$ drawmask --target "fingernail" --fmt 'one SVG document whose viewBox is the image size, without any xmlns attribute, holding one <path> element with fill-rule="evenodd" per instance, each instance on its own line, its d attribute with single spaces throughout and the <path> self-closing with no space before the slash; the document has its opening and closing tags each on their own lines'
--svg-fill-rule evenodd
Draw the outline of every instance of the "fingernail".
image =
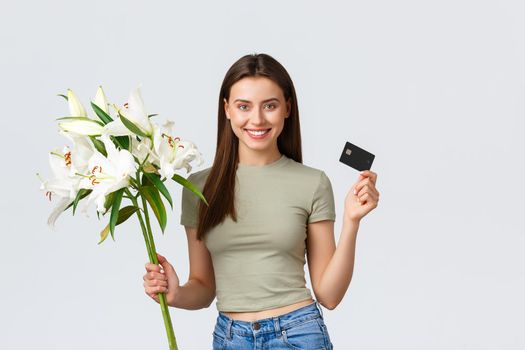
<svg viewBox="0 0 525 350">
<path fill-rule="evenodd" d="M 357 194 L 357 191 L 354 189 L 353 193 L 356 194 Z"/>
</svg>

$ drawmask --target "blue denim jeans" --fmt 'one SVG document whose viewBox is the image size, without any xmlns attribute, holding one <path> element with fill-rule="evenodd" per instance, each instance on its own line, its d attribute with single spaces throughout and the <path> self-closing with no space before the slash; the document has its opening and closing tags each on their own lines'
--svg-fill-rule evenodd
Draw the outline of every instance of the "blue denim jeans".
<svg viewBox="0 0 525 350">
<path fill-rule="evenodd" d="M 223 313 L 219 311 L 213 333 L 213 350 L 260 350 L 264 349 L 311 350 L 333 350 L 333 344 L 331 343 L 320 305 L 315 300 L 313 303 L 282 315 L 253 321 L 244 321 L 232 319 Z"/>
</svg>

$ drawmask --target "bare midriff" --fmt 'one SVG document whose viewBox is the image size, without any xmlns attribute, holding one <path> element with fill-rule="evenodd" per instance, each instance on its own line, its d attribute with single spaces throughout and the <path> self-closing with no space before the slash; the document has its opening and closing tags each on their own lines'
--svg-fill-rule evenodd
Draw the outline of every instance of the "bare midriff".
<svg viewBox="0 0 525 350">
<path fill-rule="evenodd" d="M 234 320 L 239 320 L 251 322 L 271 317 L 279 316 L 290 312 L 313 303 L 315 301 L 311 298 L 309 299 L 285 306 L 272 309 L 259 311 L 255 312 L 221 312 Z"/>
</svg>

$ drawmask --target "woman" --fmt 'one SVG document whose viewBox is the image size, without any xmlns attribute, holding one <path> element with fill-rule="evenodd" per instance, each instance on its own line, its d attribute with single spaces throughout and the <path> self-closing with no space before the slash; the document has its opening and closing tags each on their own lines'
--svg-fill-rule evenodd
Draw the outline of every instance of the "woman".
<svg viewBox="0 0 525 350">
<path fill-rule="evenodd" d="M 173 307 L 193 310 L 208 307 L 217 296 L 218 315 L 213 335 L 213 349 L 333 349 L 320 305 L 332 310 L 342 300 L 352 277 L 357 232 L 361 218 L 377 206 L 379 194 L 375 186 L 377 175 L 371 171 L 364 171 L 345 197 L 343 225 L 339 243 L 336 249 L 334 234 L 335 208 L 331 182 L 323 171 L 302 164 L 301 142 L 298 105 L 292 80 L 283 66 L 267 54 L 251 54 L 240 58 L 226 73 L 219 96 L 217 149 L 213 165 L 190 175 L 187 179 L 198 187 L 208 201 L 209 207 L 189 190 L 183 188 L 181 222 L 185 227 L 188 241 L 190 265 L 189 281 L 182 286 L 172 265 L 159 253 L 160 266 L 146 262 L 145 293 L 158 302 L 158 293 L 166 293 L 168 304 Z M 306 252 L 311 283 L 316 299 L 305 285 L 304 270 Z"/>
</svg>

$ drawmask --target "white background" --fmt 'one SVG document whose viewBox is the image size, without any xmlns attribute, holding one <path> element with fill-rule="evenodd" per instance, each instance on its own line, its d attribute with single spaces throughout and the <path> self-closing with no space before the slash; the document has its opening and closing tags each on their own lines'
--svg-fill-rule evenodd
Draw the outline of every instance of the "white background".
<svg viewBox="0 0 525 350">
<path fill-rule="evenodd" d="M 58 133 L 55 118 L 68 115 L 67 103 L 55 95 L 73 89 L 87 108 L 100 83 L 113 103 L 123 103 L 131 90 L 140 83 L 148 112 L 174 120 L 177 134 L 196 143 L 206 160 L 202 168 L 210 166 L 215 152 L 218 93 L 224 75 L 233 62 L 249 52 L 268 53 L 281 62 L 291 75 L 298 94 L 305 164 L 325 171 L 333 183 L 337 208 L 335 238 L 339 240 L 344 197 L 357 178 L 357 172 L 337 161 L 346 140 L 354 143 L 377 155 L 372 170 L 378 174 L 379 206 L 362 221 L 358 237 L 354 276 L 344 300 L 333 310 L 323 310 L 335 349 L 525 349 L 524 317 L 525 273 L 524 247 L 525 171 L 525 5 L 520 1 L 266 1 L 152 2 L 124 1 L 3 1 L 0 13 L 2 138 L 1 195 L 2 242 L 0 246 L 0 349 L 168 349 L 159 306 L 144 294 L 142 277 L 148 256 L 135 218 L 118 227 L 115 242 L 110 239 L 98 246 L 99 232 L 108 221 L 68 213 L 59 218 L 54 233 L 45 224 L 53 206 L 39 189 L 37 172 L 49 177 L 48 150 L 68 144 Z M 170 309 L 180 349 L 210 349 L 217 312 L 214 301 L 210 308 L 195 311 Z M 158 251 L 170 260 L 184 283 L 188 274 L 186 236 L 179 220 L 181 187 L 170 186 L 176 206 L 170 214 L 165 235 L 154 225 Z"/>
</svg>

